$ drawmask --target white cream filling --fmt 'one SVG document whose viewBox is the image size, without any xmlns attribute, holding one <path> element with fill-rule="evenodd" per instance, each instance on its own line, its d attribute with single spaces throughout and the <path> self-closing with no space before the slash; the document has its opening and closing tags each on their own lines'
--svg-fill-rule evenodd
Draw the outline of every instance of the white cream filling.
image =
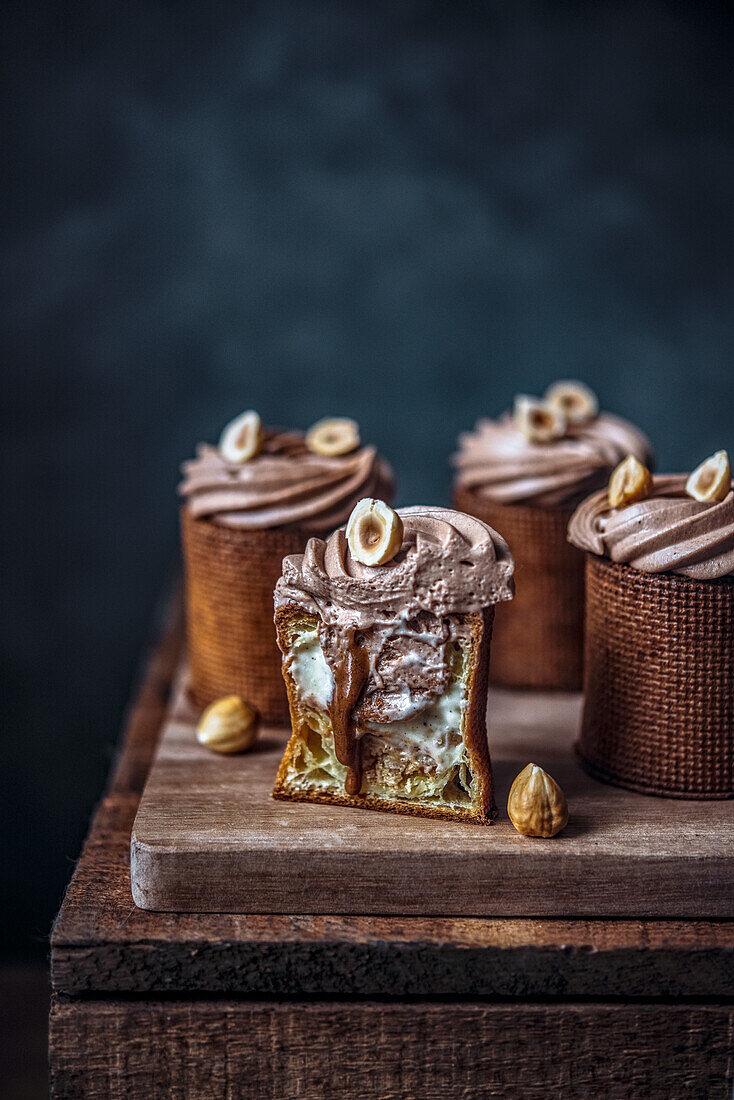
<svg viewBox="0 0 734 1100">
<path fill-rule="evenodd" d="M 297 688 L 299 696 L 304 705 L 326 711 L 332 699 L 335 685 L 333 674 L 325 658 L 320 642 L 317 629 L 302 632 L 295 638 L 288 659 L 288 666 Z"/>
<path fill-rule="evenodd" d="M 385 744 L 412 757 L 427 755 L 435 761 L 437 774 L 444 774 L 463 760 L 464 748 L 461 732 L 462 715 L 466 701 L 466 691 L 463 682 L 457 678 L 443 694 L 416 716 L 388 723 L 365 723 L 364 730 Z"/>
<path fill-rule="evenodd" d="M 435 801 L 462 807 L 469 799 L 468 786 L 471 782 L 466 748 L 462 733 L 462 723 L 467 704 L 467 691 L 462 679 L 456 678 L 441 696 L 417 714 L 388 723 L 367 722 L 356 733 L 363 738 L 367 757 L 375 762 L 365 773 L 365 790 L 377 797 Z M 314 713 L 309 723 L 315 733 L 307 735 L 301 752 L 291 766 L 291 782 L 298 786 L 342 790 L 347 770 L 336 760 L 328 718 L 328 707 L 334 691 L 334 678 L 321 649 L 318 630 L 314 628 L 294 638 L 288 662 L 301 702 Z M 410 714 L 411 695 L 405 687 L 406 703 Z"/>
</svg>

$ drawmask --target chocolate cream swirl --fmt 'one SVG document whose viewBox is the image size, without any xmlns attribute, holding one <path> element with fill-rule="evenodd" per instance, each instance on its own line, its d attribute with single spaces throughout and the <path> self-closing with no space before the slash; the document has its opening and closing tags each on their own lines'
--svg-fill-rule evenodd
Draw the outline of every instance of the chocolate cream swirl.
<svg viewBox="0 0 734 1100">
<path fill-rule="evenodd" d="M 654 477 L 652 494 L 642 501 L 617 509 L 610 509 L 606 490 L 597 492 L 582 503 L 572 516 L 568 531 L 569 541 L 579 548 L 648 573 L 670 572 L 701 580 L 711 580 L 734 575 L 734 490 L 722 502 L 698 502 L 685 494 L 686 476 L 670 475 Z"/>
<path fill-rule="evenodd" d="M 506 541 L 481 520 L 450 509 L 425 507 L 399 508 L 404 528 L 402 547 L 395 557 L 381 566 L 365 566 L 351 558 L 344 526 L 326 540 L 310 538 L 304 553 L 284 558 L 282 575 L 275 589 L 275 609 L 290 601 L 315 609 L 325 623 L 364 630 L 376 625 L 413 619 L 423 612 L 436 616 L 477 612 L 493 604 L 512 598 L 514 563 Z"/>
<path fill-rule="evenodd" d="M 372 446 L 361 447 L 352 453 L 335 457 L 322 456 L 308 451 L 302 434 L 297 432 L 267 431 L 259 452 L 250 462 L 235 464 L 227 462 L 215 446 L 200 444 L 196 458 L 183 464 L 183 480 L 179 489 L 194 517 L 212 519 L 224 525 L 251 530 L 297 526 L 309 532 L 326 532 L 345 522 L 357 501 L 367 495 L 390 500 L 394 489 L 392 470 Z"/>
<path fill-rule="evenodd" d="M 573 506 L 590 493 L 606 484 L 611 471 L 630 453 L 648 466 L 652 460 L 652 448 L 644 434 L 631 423 L 610 414 L 602 413 L 586 424 L 569 426 L 564 437 L 545 443 L 530 442 L 515 425 L 509 412 L 498 420 L 480 419 L 473 431 L 459 436 L 459 449 L 452 461 L 457 471 L 457 485 L 500 503 L 521 503 L 550 507 Z"/>
</svg>

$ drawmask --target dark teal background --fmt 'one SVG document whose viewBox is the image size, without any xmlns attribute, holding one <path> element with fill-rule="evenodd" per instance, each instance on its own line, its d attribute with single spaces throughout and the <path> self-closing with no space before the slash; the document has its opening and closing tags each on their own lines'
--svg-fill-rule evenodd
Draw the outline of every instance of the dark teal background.
<svg viewBox="0 0 734 1100">
<path fill-rule="evenodd" d="M 639 421 L 656 443 L 662 468 L 685 470 L 717 448 L 733 448 L 734 340 L 732 37 L 728 6 L 661 3 L 404 3 L 398 2 L 96 3 L 3 6 L 2 403 L 4 565 L 0 574 L 3 677 L 3 835 L 14 897 L 2 910 L 5 951 L 40 950 L 106 773 L 148 620 L 176 548 L 176 469 L 200 438 L 215 440 L 225 420 L 252 405 L 269 421 L 304 427 L 323 414 L 353 415 L 397 467 L 402 504 L 447 500 L 448 460 L 458 430 L 507 406 L 516 391 L 538 392 L 557 377 L 582 377 L 597 390 L 604 406 Z"/>
</svg>

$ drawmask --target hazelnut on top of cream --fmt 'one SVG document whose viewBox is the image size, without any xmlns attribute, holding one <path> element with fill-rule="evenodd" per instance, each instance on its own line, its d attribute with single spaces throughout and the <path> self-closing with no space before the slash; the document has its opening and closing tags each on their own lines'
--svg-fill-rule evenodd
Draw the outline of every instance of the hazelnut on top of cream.
<svg viewBox="0 0 734 1100">
<path fill-rule="evenodd" d="M 713 580 L 734 575 L 734 494 L 730 481 L 728 493 L 720 500 L 698 501 L 686 492 L 686 475 L 653 476 L 648 496 L 620 508 L 611 507 L 606 489 L 593 494 L 578 507 L 571 518 L 568 530 L 569 541 L 578 548 L 649 573 L 671 572 L 702 580 Z"/>
<path fill-rule="evenodd" d="M 373 446 L 360 446 L 357 432 L 352 429 L 352 439 L 348 453 L 337 453 L 341 449 L 332 445 L 328 454 L 308 443 L 303 433 L 261 429 L 256 446 L 245 460 L 236 460 L 238 456 L 231 449 L 202 444 L 197 449 L 196 458 L 183 464 L 183 480 L 179 488 L 193 517 L 211 519 L 221 524 L 248 530 L 261 530 L 280 527 L 298 527 L 308 531 L 323 532 L 345 522 L 357 501 L 366 495 L 390 499 L 394 488 L 393 472 Z M 344 422 L 339 422 L 339 431 L 345 432 Z"/>
<path fill-rule="evenodd" d="M 473 430 L 459 436 L 459 450 L 452 460 L 457 472 L 457 484 L 499 503 L 521 503 L 549 507 L 571 507 L 588 494 L 605 485 L 611 471 L 630 453 L 649 466 L 652 461 L 652 447 L 645 435 L 629 422 L 598 410 L 597 398 L 581 383 L 557 383 L 550 387 L 542 399 L 517 397 L 514 410 L 496 420 L 480 419 Z"/>
<path fill-rule="evenodd" d="M 373 566 L 360 564 L 350 553 L 345 528 L 338 529 L 326 540 L 310 538 L 304 553 L 284 558 L 283 574 L 275 589 L 276 608 L 289 600 L 312 606 L 326 622 L 347 621 L 360 629 L 390 620 L 410 620 L 424 611 L 436 616 L 477 612 L 498 602 L 512 599 L 514 562 L 506 541 L 483 521 L 451 509 L 416 506 L 397 510 L 403 526 L 402 548 L 387 562 Z"/>
</svg>

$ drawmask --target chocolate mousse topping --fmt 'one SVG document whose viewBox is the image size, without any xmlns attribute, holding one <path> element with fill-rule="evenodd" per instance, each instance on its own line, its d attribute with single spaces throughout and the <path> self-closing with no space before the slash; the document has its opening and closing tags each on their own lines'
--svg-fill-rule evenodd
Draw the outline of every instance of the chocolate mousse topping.
<svg viewBox="0 0 734 1100">
<path fill-rule="evenodd" d="M 228 462 L 217 447 L 206 444 L 199 445 L 196 458 L 182 465 L 184 477 L 179 489 L 194 517 L 212 519 L 224 525 L 252 530 L 291 526 L 311 531 L 324 531 L 345 522 L 357 501 L 366 495 L 389 499 L 393 491 L 393 477 L 389 465 L 379 457 L 374 447 L 366 446 L 344 455 L 328 456 L 314 453 L 307 448 L 302 432 L 265 431 L 258 454 L 250 461 L 238 464 Z"/>
<path fill-rule="evenodd" d="M 483 521 L 452 509 L 419 506 L 398 509 L 404 528 L 402 548 L 391 560 L 379 566 L 366 566 L 352 559 L 343 526 L 326 539 L 310 538 L 303 554 L 290 555 L 283 560 L 283 573 L 275 589 L 276 608 L 289 601 L 312 607 L 328 625 L 352 625 L 361 629 L 391 622 L 407 622 L 425 611 L 437 616 L 455 613 L 471 613 L 512 597 L 514 563 L 506 541 Z"/>
<path fill-rule="evenodd" d="M 734 491 L 730 491 L 723 501 L 699 502 L 685 493 L 686 476 L 668 475 L 654 477 L 652 491 L 645 499 L 618 509 L 610 509 L 607 491 L 595 493 L 580 505 L 571 518 L 568 531 L 569 541 L 579 548 L 648 573 L 670 572 L 701 580 L 713 580 L 734 575 Z"/>
<path fill-rule="evenodd" d="M 568 424 L 564 436 L 544 442 L 530 441 L 508 413 L 498 420 L 480 419 L 474 430 L 459 436 L 459 450 L 452 460 L 457 472 L 457 484 L 499 503 L 522 503 L 549 507 L 572 506 L 591 492 L 605 485 L 613 468 L 630 453 L 649 466 L 652 459 L 651 445 L 643 433 L 627 421 L 603 412 L 584 424 Z"/>
</svg>

